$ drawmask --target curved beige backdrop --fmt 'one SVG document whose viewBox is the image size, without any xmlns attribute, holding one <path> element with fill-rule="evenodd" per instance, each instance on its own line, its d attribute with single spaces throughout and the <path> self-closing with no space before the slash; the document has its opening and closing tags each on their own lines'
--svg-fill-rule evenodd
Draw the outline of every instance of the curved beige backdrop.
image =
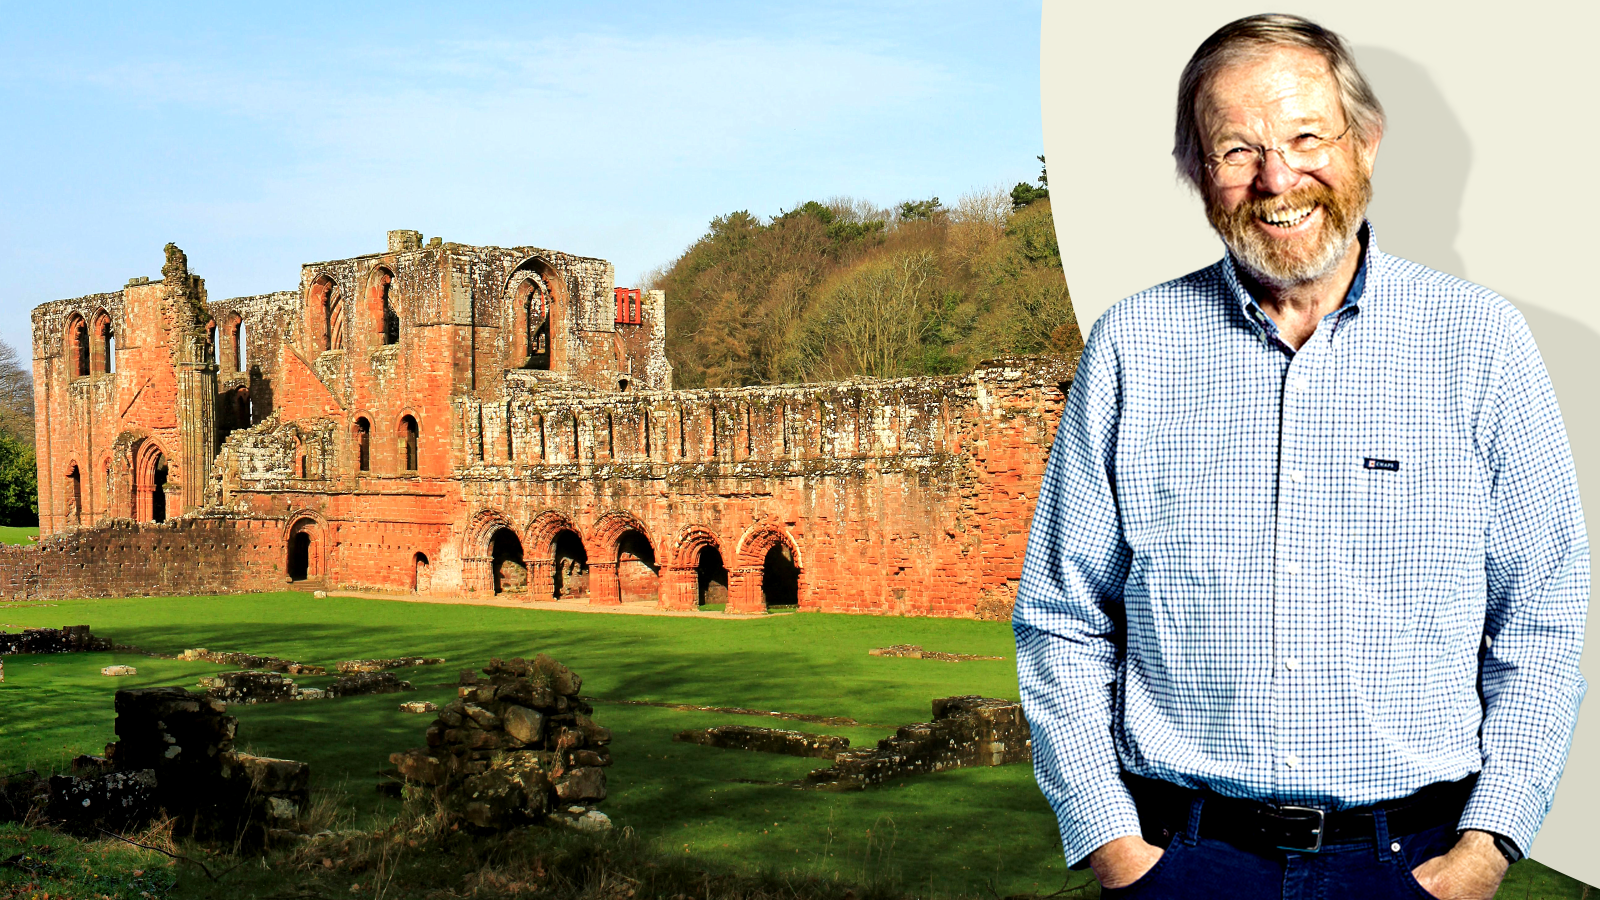
<svg viewBox="0 0 1600 900">
<path fill-rule="evenodd" d="M 1119 4 L 1044 0 L 1041 63 L 1044 138 L 1058 237 L 1075 308 L 1084 331 L 1117 299 L 1214 262 L 1223 252 L 1194 195 L 1177 181 L 1170 155 L 1176 78 L 1191 52 L 1216 28 L 1240 15 L 1282 10 L 1307 16 L 1346 36 L 1389 114 L 1389 128 L 1379 153 L 1370 216 L 1383 249 L 1488 286 L 1508 297 L 1523 311 L 1539 344 L 1558 393 L 1592 518 L 1600 480 L 1600 430 L 1595 393 L 1600 380 L 1600 311 L 1594 280 L 1597 129 L 1593 48 L 1583 45 L 1600 31 L 1600 3 L 1554 2 L 1431 4 L 1347 0 L 1271 8 L 1230 2 Z M 1554 808 L 1532 851 L 1536 859 L 1591 884 L 1600 884 L 1594 813 L 1600 804 L 1600 652 L 1590 638 L 1582 665 L 1591 686 Z"/>
</svg>

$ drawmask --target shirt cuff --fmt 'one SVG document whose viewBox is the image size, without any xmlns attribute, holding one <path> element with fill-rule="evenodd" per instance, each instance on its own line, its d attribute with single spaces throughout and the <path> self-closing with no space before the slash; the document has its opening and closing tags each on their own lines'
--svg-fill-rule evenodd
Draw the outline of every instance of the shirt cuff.
<svg viewBox="0 0 1600 900">
<path fill-rule="evenodd" d="M 1142 834 L 1138 813 L 1131 796 L 1119 777 L 1107 783 L 1095 785 L 1074 784 L 1069 786 L 1070 796 L 1061 799 L 1056 806 L 1065 856 L 1070 868 L 1083 868 L 1091 852 L 1119 837 Z"/>
<path fill-rule="evenodd" d="M 1478 830 L 1502 835 L 1512 841 L 1525 856 L 1548 810 L 1546 796 L 1523 780 L 1506 775 L 1484 773 L 1476 785 L 1457 826 L 1458 830 Z"/>
</svg>

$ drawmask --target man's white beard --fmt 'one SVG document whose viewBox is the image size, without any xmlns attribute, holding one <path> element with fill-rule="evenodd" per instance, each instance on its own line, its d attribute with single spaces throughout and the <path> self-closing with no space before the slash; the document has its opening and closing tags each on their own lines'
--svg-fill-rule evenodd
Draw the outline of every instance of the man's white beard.
<svg viewBox="0 0 1600 900">
<path fill-rule="evenodd" d="M 1371 180 L 1357 167 L 1349 189 L 1341 193 L 1320 182 L 1295 193 L 1266 198 L 1252 198 L 1231 211 L 1223 209 L 1208 189 L 1205 194 L 1208 218 L 1239 264 L 1265 286 L 1284 288 L 1315 281 L 1337 268 L 1357 238 L 1371 194 Z M 1282 242 L 1267 237 L 1255 223 L 1259 214 L 1302 205 L 1313 203 L 1322 209 L 1323 220 L 1313 246 L 1305 248 L 1302 241 Z"/>
</svg>

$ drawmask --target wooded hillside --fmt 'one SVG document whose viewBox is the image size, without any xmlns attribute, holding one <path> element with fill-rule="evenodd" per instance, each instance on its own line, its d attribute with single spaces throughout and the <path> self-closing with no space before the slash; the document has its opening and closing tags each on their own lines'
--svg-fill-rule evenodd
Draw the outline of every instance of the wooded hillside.
<svg viewBox="0 0 1600 900">
<path fill-rule="evenodd" d="M 1062 353 L 1082 347 L 1065 282 L 1046 190 L 1023 185 L 1009 194 L 998 190 L 970 195 L 948 208 L 935 199 L 903 203 L 892 211 L 853 201 L 808 202 L 765 221 L 745 210 L 714 218 L 707 233 L 673 263 L 649 278 L 647 286 L 667 291 L 667 354 L 674 367 L 674 386 L 685 388 L 833 380 L 860 375 L 884 377 L 965 372 L 984 359 L 1007 354 Z"/>
</svg>

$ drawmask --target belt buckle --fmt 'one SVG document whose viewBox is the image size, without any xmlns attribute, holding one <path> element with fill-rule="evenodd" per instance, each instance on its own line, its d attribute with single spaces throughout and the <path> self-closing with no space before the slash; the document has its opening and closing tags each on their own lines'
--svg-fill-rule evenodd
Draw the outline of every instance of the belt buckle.
<svg viewBox="0 0 1600 900">
<path fill-rule="evenodd" d="M 1314 840 L 1310 846 L 1300 846 L 1278 845 L 1277 849 L 1289 850 L 1299 852 L 1318 853 L 1322 848 L 1325 826 L 1326 814 L 1323 809 L 1303 806 L 1276 806 L 1274 812 L 1298 822 L 1314 822 L 1312 829 Z"/>
</svg>

